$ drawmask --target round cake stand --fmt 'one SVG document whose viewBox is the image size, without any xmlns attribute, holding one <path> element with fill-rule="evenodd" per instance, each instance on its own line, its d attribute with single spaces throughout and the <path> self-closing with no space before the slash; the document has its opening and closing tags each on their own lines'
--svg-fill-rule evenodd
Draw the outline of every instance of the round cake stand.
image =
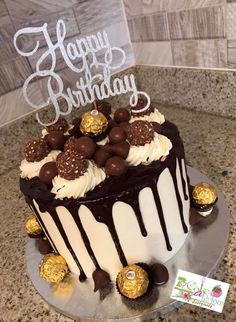
<svg viewBox="0 0 236 322">
<path fill-rule="evenodd" d="M 167 284 L 153 289 L 154 293 L 150 297 L 150 301 L 146 303 L 140 303 L 132 306 L 124 300 L 116 290 L 114 285 L 108 291 L 103 294 L 93 291 L 93 280 L 89 279 L 81 284 L 78 280 L 78 276 L 72 274 L 67 278 L 67 282 L 59 289 L 55 291 L 50 284 L 42 280 L 39 276 L 39 264 L 42 256 L 37 249 L 35 240 L 29 238 L 26 249 L 26 259 L 28 274 L 34 286 L 40 295 L 53 307 L 61 313 L 78 321 L 145 321 L 145 320 L 159 317 L 174 309 L 182 304 L 182 302 L 174 301 L 170 297 L 178 269 L 180 269 L 206 276 L 212 276 L 216 270 L 224 255 L 228 239 L 229 231 L 229 212 L 222 194 L 218 192 L 218 200 L 211 215 L 191 228 L 185 243 L 176 255 L 172 259 L 165 263 L 169 271 L 169 280 Z M 192 186 L 200 181 L 207 182 L 214 185 L 207 177 L 191 167 L 188 167 L 188 172 Z"/>
</svg>

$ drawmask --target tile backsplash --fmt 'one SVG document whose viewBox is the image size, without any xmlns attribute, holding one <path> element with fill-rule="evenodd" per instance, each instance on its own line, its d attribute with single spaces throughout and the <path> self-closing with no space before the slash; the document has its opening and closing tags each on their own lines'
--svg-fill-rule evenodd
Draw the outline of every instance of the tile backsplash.
<svg viewBox="0 0 236 322">
<path fill-rule="evenodd" d="M 16 31 L 29 26 L 41 26 L 45 21 L 48 25 L 48 31 L 52 41 L 56 41 L 56 21 L 60 18 L 64 20 L 67 28 L 65 43 L 72 42 L 79 38 L 105 29 L 113 46 L 121 47 L 125 50 L 127 58 L 124 68 L 135 64 L 152 64 L 164 66 L 184 66 L 188 67 L 236 69 L 236 0 L 122 0 L 80 0 L 0 0 L 0 126 L 26 114 L 30 113 L 34 110 L 26 103 L 22 93 L 22 87 L 27 77 L 34 72 L 36 63 L 47 47 L 44 37 L 37 35 L 24 35 L 19 40 L 19 47 L 24 51 L 30 51 L 35 47 L 36 41 L 39 41 L 39 48 L 33 56 L 27 57 L 20 56 L 16 51 L 13 44 L 13 38 Z M 78 79 L 78 74 L 71 72 L 66 65 L 60 53 L 58 53 L 55 70 L 63 79 L 65 86 L 72 86 Z M 29 86 L 29 97 L 36 105 L 45 101 L 46 91 L 44 81 L 38 80 Z M 50 60 L 45 60 L 44 64 L 50 64 Z M 118 58 L 114 56 L 114 61 Z"/>
<path fill-rule="evenodd" d="M 153 64 L 173 66 L 181 66 L 207 68 L 236 68 L 236 1 L 216 0 L 124 0 L 126 14 L 132 43 L 137 64 Z"/>
<path fill-rule="evenodd" d="M 27 105 L 22 94 L 22 87 L 27 77 L 34 72 L 36 63 L 41 55 L 45 52 L 48 47 L 42 33 L 24 35 L 20 37 L 17 43 L 20 49 L 25 52 L 29 52 L 34 49 L 38 40 L 39 43 L 38 50 L 34 55 L 27 57 L 20 56 L 16 51 L 13 44 L 13 37 L 17 30 L 28 27 L 38 27 L 47 22 L 47 29 L 52 41 L 55 42 L 57 38 L 56 33 L 56 23 L 59 19 L 63 19 L 66 25 L 66 31 L 65 44 L 86 36 L 91 34 L 95 34 L 99 31 L 106 30 L 111 45 L 123 48 L 126 53 L 126 60 L 123 69 L 134 64 L 134 57 L 129 35 L 126 18 L 124 12 L 122 0 L 43 0 L 39 1 L 31 0 L 0 0 L 0 126 L 8 122 L 33 111 L 33 109 Z M 73 85 L 78 78 L 78 74 L 70 71 L 66 65 L 64 60 L 58 49 L 57 54 L 57 62 L 55 70 L 62 78 L 65 85 Z M 37 81 L 30 86 L 29 90 L 30 98 L 37 104 L 42 103 L 45 95 L 45 81 Z M 44 63 L 44 67 L 51 64 L 50 56 Z M 115 61 L 117 57 L 113 57 Z"/>
</svg>

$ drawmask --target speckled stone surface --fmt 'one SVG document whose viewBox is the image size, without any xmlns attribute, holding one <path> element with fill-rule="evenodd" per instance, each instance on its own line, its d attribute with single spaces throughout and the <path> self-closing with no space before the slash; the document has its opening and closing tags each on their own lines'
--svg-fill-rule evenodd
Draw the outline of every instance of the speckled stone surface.
<svg viewBox="0 0 236 322">
<path fill-rule="evenodd" d="M 212 179 L 223 193 L 231 212 L 231 218 L 230 237 L 226 255 L 214 277 L 231 284 L 222 315 L 187 304 L 163 317 L 162 322 L 197 322 L 201 321 L 214 322 L 232 322 L 236 321 L 236 216 L 236 198 L 235 194 L 236 188 L 235 180 L 236 174 L 236 124 L 235 120 L 213 115 L 191 111 L 179 108 L 159 106 L 159 110 L 170 120 L 178 124 L 185 146 L 186 156 L 188 164 L 198 169 Z M 24 222 L 27 216 L 31 213 L 25 202 L 23 197 L 19 190 L 18 183 L 19 171 L 15 164 L 20 162 L 21 156 L 6 146 L 2 154 L 6 153 L 9 159 L 14 161 L 0 177 L 1 182 L 0 189 L 0 220 L 1 224 L 0 237 L 1 258 L 0 263 L 0 322 L 7 322 L 39 322 L 68 322 L 72 320 L 63 316 L 48 306 L 35 290 L 27 276 L 24 257 L 26 238 L 24 228 Z M 34 121 L 28 119 L 20 125 L 25 138 L 29 138 L 31 134 L 35 134 L 39 129 Z M 22 144 L 13 133 L 9 130 L 8 134 L 10 138 L 14 137 L 15 143 Z M 4 139 L 1 135 L 0 140 Z"/>
<path fill-rule="evenodd" d="M 152 101 L 158 102 L 164 104 L 178 106 L 200 111 L 203 111 L 224 116 L 236 117 L 236 71 L 212 70 L 188 68 L 163 67 L 143 66 L 136 66 L 136 72 L 137 78 L 139 81 L 139 88 L 148 93 L 151 97 Z"/>
</svg>

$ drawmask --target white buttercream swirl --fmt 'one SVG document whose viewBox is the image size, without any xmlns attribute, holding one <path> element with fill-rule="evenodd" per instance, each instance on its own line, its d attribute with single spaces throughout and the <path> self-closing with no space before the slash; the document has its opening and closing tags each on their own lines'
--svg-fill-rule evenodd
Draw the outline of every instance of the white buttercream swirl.
<svg viewBox="0 0 236 322">
<path fill-rule="evenodd" d="M 148 165 L 154 161 L 156 161 L 162 159 L 162 158 L 167 156 L 172 147 L 172 144 L 170 140 L 166 137 L 157 133 L 154 134 L 154 139 L 149 143 L 148 143 L 143 146 L 130 146 L 129 154 L 128 155 L 126 159 L 126 160 L 129 165 L 136 166 L 140 164 Z"/>
<path fill-rule="evenodd" d="M 109 143 L 109 140 L 107 135 L 105 138 L 101 140 L 96 142 L 96 144 L 102 146 L 106 144 L 107 143 Z"/>
<path fill-rule="evenodd" d="M 100 183 L 105 180 L 106 176 L 105 172 L 102 168 L 98 168 L 92 161 L 88 161 L 89 163 L 88 167 L 85 173 L 80 177 L 73 180 L 67 180 L 63 178 L 58 175 L 53 180 L 53 187 L 51 192 L 55 194 L 55 199 L 72 198 L 77 198 L 84 197 L 87 192 L 94 189 Z"/>
<path fill-rule="evenodd" d="M 61 151 L 55 150 L 54 150 L 50 152 L 45 158 L 38 162 L 28 162 L 26 159 L 22 160 L 20 167 L 21 172 L 20 176 L 23 178 L 27 178 L 30 179 L 34 177 L 39 176 L 39 172 L 41 168 L 44 164 L 48 162 L 55 161 L 57 156 Z"/>
<path fill-rule="evenodd" d="M 153 109 L 155 110 L 148 115 L 140 116 L 139 117 L 137 112 L 137 116 L 132 116 L 129 122 L 131 123 L 137 120 L 142 120 L 150 122 L 156 122 L 160 124 L 163 124 L 165 121 L 164 115 L 159 112 L 158 109 Z"/>
</svg>

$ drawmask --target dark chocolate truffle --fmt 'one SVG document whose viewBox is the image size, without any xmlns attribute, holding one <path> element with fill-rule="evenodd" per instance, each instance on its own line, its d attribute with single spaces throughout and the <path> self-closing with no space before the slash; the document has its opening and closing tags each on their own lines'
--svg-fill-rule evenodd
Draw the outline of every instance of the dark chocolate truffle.
<svg viewBox="0 0 236 322">
<path fill-rule="evenodd" d="M 127 169 L 125 161 L 120 157 L 119 156 L 115 156 L 110 158 L 106 161 L 105 167 L 105 171 L 107 175 L 112 176 L 119 176 L 125 173 L 126 173 Z"/>
<path fill-rule="evenodd" d="M 73 127 L 69 130 L 68 131 L 71 136 L 79 137 L 83 135 L 81 131 L 80 130 L 81 117 L 76 117 L 78 118 L 75 118 L 72 122 Z"/>
<path fill-rule="evenodd" d="M 96 145 L 93 140 L 89 137 L 84 136 L 79 138 L 78 137 L 76 144 L 76 148 L 77 152 L 78 152 L 86 158 L 91 159 L 94 154 L 96 150 Z"/>
<path fill-rule="evenodd" d="M 64 133 L 68 130 L 69 126 L 67 120 L 65 118 L 61 117 L 59 117 L 58 121 L 55 123 L 51 125 L 46 127 L 47 131 L 47 132 L 51 133 L 49 132 L 56 131 L 60 131 Z"/>
<path fill-rule="evenodd" d="M 123 122 L 127 122 L 129 121 L 131 116 L 130 115 L 129 111 L 125 108 L 119 108 L 115 111 L 114 116 L 114 118 L 115 122 L 119 123 Z"/>
<path fill-rule="evenodd" d="M 51 184 L 53 179 L 58 173 L 56 163 L 56 162 L 51 161 L 53 162 L 48 162 L 43 165 L 40 170 L 39 175 L 39 179 L 43 182 L 47 184 Z"/>
<path fill-rule="evenodd" d="M 119 156 L 124 159 L 126 159 L 128 155 L 130 147 L 128 143 L 125 141 L 121 142 L 120 142 L 111 146 L 111 150 L 115 155 Z"/>
<path fill-rule="evenodd" d="M 53 251 L 52 247 L 50 243 L 47 239 L 42 239 L 44 238 L 37 240 L 37 246 L 40 253 L 44 255 L 51 253 Z"/>
<path fill-rule="evenodd" d="M 49 145 L 51 149 L 56 150 L 61 150 L 65 144 L 66 138 L 63 133 L 64 132 L 58 131 L 51 131 L 46 137 L 46 141 L 48 145 Z"/>
<path fill-rule="evenodd" d="M 74 136 L 73 136 L 69 138 L 66 142 L 64 146 L 64 151 L 70 151 L 77 152 L 77 143 L 78 139 Z"/>
<path fill-rule="evenodd" d="M 111 157 L 111 154 L 107 151 L 104 149 L 100 149 L 102 148 L 98 149 L 95 153 L 93 159 L 94 157 L 94 160 L 98 167 L 103 167 L 108 159 Z"/>
<path fill-rule="evenodd" d="M 101 269 L 97 269 L 93 272 L 92 276 L 94 281 L 94 292 L 98 291 L 96 290 L 101 290 L 108 286 L 109 283 L 111 282 L 109 274 L 105 271 Z"/>
<path fill-rule="evenodd" d="M 154 107 L 153 106 L 149 106 L 145 111 L 136 113 L 132 111 L 135 111 L 133 110 L 137 111 L 141 110 L 147 105 L 147 101 L 146 97 L 141 97 L 143 98 L 139 98 L 138 101 L 137 105 L 134 107 L 132 107 L 131 115 L 135 117 L 139 116 L 140 117 L 145 115 L 149 115 L 154 111 Z"/>
<path fill-rule="evenodd" d="M 152 282 L 157 285 L 162 285 L 166 283 L 169 279 L 169 274 L 167 269 L 163 264 L 159 263 L 156 263 L 150 266 L 150 271 Z"/>
<path fill-rule="evenodd" d="M 152 141 L 154 137 L 154 131 L 153 127 L 151 123 L 147 121 L 137 120 L 130 124 L 126 131 L 128 140 L 131 145 L 140 146 L 142 146 Z"/>
<path fill-rule="evenodd" d="M 126 140 L 126 134 L 124 130 L 120 127 L 113 127 L 108 136 L 109 140 L 111 144 L 115 144 Z"/>
<path fill-rule="evenodd" d="M 87 170 L 88 164 L 87 160 L 83 159 L 83 156 L 75 152 L 71 151 L 61 152 L 57 157 L 56 162 L 59 175 L 63 178 L 67 179 L 68 180 L 73 180 L 79 177 L 84 174 L 85 171 Z"/>
<path fill-rule="evenodd" d="M 103 114 L 107 119 L 110 117 L 111 111 L 111 105 L 110 103 L 106 101 L 101 101 L 97 100 L 95 101 L 97 109 L 97 110 Z"/>
<path fill-rule="evenodd" d="M 48 154 L 50 150 L 45 140 L 43 139 L 37 139 L 33 140 L 29 140 L 25 145 L 24 150 L 25 157 L 28 162 L 38 162 L 45 158 Z"/>
</svg>

